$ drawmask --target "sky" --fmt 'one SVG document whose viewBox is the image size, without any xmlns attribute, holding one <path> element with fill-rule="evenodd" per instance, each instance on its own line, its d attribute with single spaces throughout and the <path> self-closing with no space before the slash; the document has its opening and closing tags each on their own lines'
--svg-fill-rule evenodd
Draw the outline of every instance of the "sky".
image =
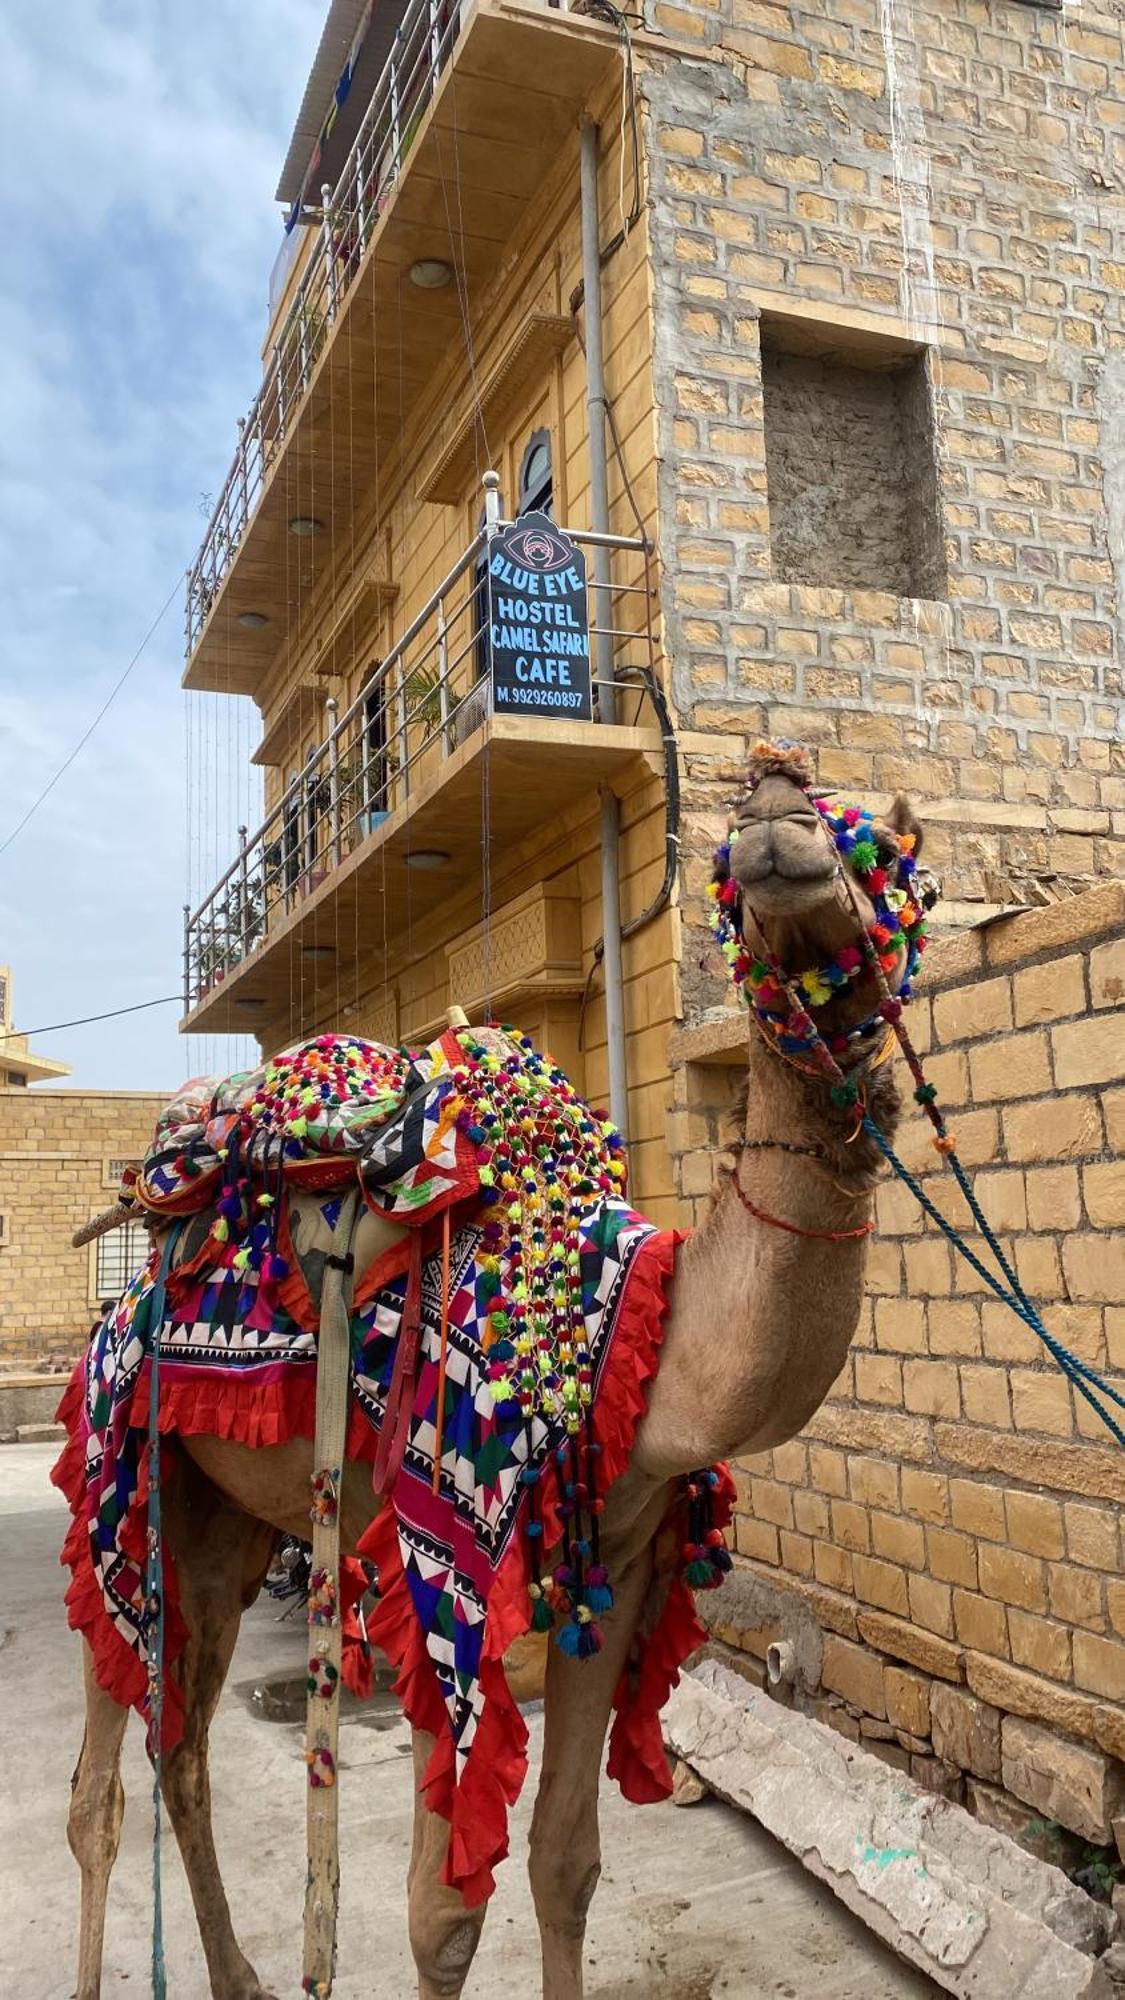
<svg viewBox="0 0 1125 2000">
<path fill-rule="evenodd" d="M 261 730 L 248 701 L 183 693 L 183 574 L 196 552 L 257 382 L 270 270 L 283 235 L 274 190 L 327 9 L 325 0 L 63 0 L 47 8 L 0 0 L 0 157 L 8 190 L 0 302 L 0 845 L 79 739 L 171 593 L 171 605 L 108 714 L 40 810 L 0 857 L 0 962 L 12 965 L 16 1028 L 30 1029 L 177 993 L 182 981 L 182 914 L 234 858 L 238 821 L 256 812 L 248 755 Z M 75 1067 L 66 1088 L 171 1090 L 188 1074 L 237 1066 L 257 1045 L 228 1037 L 178 1037 L 176 1004 L 35 1039 L 40 1051 Z"/>
</svg>

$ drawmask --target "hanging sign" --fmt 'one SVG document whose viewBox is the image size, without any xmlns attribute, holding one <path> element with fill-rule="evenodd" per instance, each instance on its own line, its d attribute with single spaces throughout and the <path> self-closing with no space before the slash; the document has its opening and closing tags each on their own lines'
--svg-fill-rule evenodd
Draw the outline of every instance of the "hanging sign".
<svg viewBox="0 0 1125 2000">
<path fill-rule="evenodd" d="M 585 557 L 572 540 L 557 529 L 544 513 L 532 512 L 495 536 L 488 546 L 488 606 L 493 705 L 495 713 L 562 715 L 592 720 L 592 701 Z"/>
</svg>

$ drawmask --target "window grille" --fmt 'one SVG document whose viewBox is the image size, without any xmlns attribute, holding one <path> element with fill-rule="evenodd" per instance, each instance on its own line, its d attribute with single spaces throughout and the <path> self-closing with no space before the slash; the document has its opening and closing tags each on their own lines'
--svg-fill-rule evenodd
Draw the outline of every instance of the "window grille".
<svg viewBox="0 0 1125 2000">
<path fill-rule="evenodd" d="M 143 1222 L 135 1220 L 107 1233 L 96 1240 L 95 1290 L 98 1300 L 118 1298 L 133 1275 L 147 1260 L 150 1248 L 149 1231 Z"/>
</svg>

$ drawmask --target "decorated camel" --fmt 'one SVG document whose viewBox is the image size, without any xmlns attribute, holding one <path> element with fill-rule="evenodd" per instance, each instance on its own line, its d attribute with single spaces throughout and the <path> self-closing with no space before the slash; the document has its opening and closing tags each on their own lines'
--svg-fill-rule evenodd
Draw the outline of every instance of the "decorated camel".
<svg viewBox="0 0 1125 2000">
<path fill-rule="evenodd" d="M 842 1367 L 859 1312 L 879 1153 L 861 1122 L 863 1110 L 889 1135 L 899 1107 L 886 1049 L 924 938 L 918 828 L 901 800 L 885 825 L 817 795 L 802 752 L 760 745 L 712 886 L 712 918 L 723 953 L 746 998 L 748 1086 L 742 1139 L 720 1164 L 710 1217 L 687 1240 L 654 1229 L 627 1207 L 621 1142 L 523 1039 L 494 1029 L 452 1030 L 422 1056 L 383 1051 L 325 1036 L 225 1096 L 216 1090 L 188 1136 L 166 1129 L 133 1194 L 154 1217 L 154 1256 L 80 1367 L 63 1408 L 71 1435 L 57 1475 L 72 1503 L 70 1618 L 84 1633 L 87 1718 L 68 1827 L 83 1882 L 78 2000 L 99 1994 L 105 1902 L 123 1814 L 118 1757 L 130 1703 L 147 1714 L 216 1997 L 264 2000 L 265 1991 L 234 1936 L 212 1836 L 206 1742 L 243 1613 L 259 1591 L 278 1535 L 339 1534 L 341 1562 L 313 1569 L 309 1708 L 332 1699 L 362 1650 L 342 1644 L 366 1580 L 354 1556 L 376 1564 L 380 1596 L 369 1632 L 393 1659 L 414 1737 L 417 1809 L 408 1876 L 409 1930 L 423 2000 L 463 1991 L 526 1763 L 526 1729 L 504 1681 L 503 1653 L 529 1627 L 548 1634 L 543 1757 L 529 1850 L 547 2000 L 581 2000 L 586 1913 L 599 1875 L 598 1789 L 607 1729 L 610 1773 L 639 1802 L 669 1795 L 658 1708 L 702 1634 L 691 1592 L 722 1579 L 731 1485 L 721 1461 L 788 1440 L 816 1410 Z M 318 1311 L 332 1285 L 350 1317 L 351 1394 L 341 1474 L 313 1443 Z M 165 1664 L 156 1710 L 143 1572 L 147 1412 L 158 1404 L 165 1445 L 161 1485 Z M 347 1095 L 365 1106 L 346 1173 L 363 1184 L 362 1213 L 343 1251 L 352 1195 L 307 1157 L 311 1135 Z M 308 1761 L 314 1808 L 335 1786 L 334 1736 L 311 1734 Z M 331 1947 L 305 1976 L 306 1991 L 331 1990 Z"/>
</svg>

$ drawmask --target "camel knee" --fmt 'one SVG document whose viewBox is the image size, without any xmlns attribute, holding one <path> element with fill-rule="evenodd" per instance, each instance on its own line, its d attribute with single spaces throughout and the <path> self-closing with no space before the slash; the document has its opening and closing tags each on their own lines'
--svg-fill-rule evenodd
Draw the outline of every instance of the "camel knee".
<svg viewBox="0 0 1125 2000">
<path fill-rule="evenodd" d="M 439 1926 L 424 1912 L 411 1911 L 410 1940 L 419 1979 L 420 1992 L 428 2000 L 445 2000 L 445 1996 L 459 1996 L 480 1939 L 484 1911 L 477 1912 L 464 1912 Z"/>
<path fill-rule="evenodd" d="M 119 1775 L 115 1772 L 104 1776 L 99 1789 L 83 1783 L 80 1776 L 76 1781 L 67 1822 L 67 1839 L 73 1857 L 83 1871 L 110 1873 L 117 1854 L 124 1809 L 124 1790 Z"/>
</svg>

